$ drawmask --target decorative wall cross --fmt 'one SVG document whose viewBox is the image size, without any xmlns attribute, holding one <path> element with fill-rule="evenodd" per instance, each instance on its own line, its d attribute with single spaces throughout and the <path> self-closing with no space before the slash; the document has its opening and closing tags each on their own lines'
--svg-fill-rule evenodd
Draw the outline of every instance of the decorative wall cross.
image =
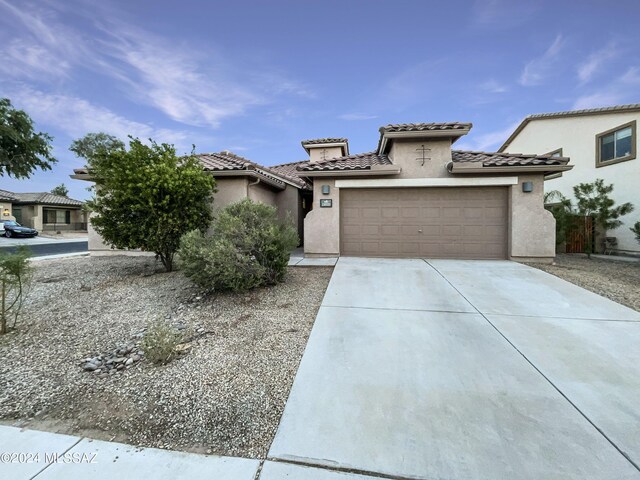
<svg viewBox="0 0 640 480">
<path fill-rule="evenodd" d="M 419 156 L 416 159 L 416 161 L 421 162 L 421 166 L 424 166 L 426 160 L 431 160 L 431 158 L 426 156 L 427 152 L 431 150 L 432 149 L 427 148 L 423 145 L 415 150 L 417 151 Z"/>
<path fill-rule="evenodd" d="M 321 152 L 321 160 L 323 160 L 323 161 L 327 159 L 327 152 L 326 148 L 323 148 Z"/>
</svg>

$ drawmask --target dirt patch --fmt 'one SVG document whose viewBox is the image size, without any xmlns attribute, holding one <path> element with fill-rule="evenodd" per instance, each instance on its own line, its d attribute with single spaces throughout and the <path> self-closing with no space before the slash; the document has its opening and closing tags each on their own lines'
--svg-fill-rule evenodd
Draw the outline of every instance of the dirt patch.
<svg viewBox="0 0 640 480">
<path fill-rule="evenodd" d="M 605 297 L 636 310 L 640 312 L 640 262 L 631 262 L 620 260 L 595 258 L 589 259 L 583 255 L 571 255 L 565 254 L 556 256 L 555 264 L 551 265 L 529 264 L 532 266 L 538 268 L 577 285 Z"/>
<path fill-rule="evenodd" d="M 264 458 L 274 435 L 318 309 L 332 272 L 331 268 L 290 268 L 286 283 L 244 294 L 203 295 L 179 272 L 163 273 L 152 257 L 128 257 L 82 258 L 38 262 L 32 289 L 18 331 L 0 338 L 0 422 L 146 446 L 258 458 Z M 139 362 L 124 371 L 103 378 L 81 368 L 82 360 L 136 338 L 149 323 L 158 319 L 185 326 L 190 330 L 207 332 L 192 340 L 188 354 L 164 366 L 155 366 L 146 361 Z"/>
</svg>

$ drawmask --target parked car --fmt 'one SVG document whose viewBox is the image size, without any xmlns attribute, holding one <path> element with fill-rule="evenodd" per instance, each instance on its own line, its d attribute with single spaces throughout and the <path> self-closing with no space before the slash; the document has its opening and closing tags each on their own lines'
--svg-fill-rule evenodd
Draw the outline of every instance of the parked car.
<svg viewBox="0 0 640 480">
<path fill-rule="evenodd" d="M 10 220 L 2 220 L 3 228 L 5 237 L 21 237 L 19 236 L 28 237 L 34 237 L 38 235 L 38 230 L 31 228 L 22 226 L 18 223 L 14 221 Z"/>
</svg>

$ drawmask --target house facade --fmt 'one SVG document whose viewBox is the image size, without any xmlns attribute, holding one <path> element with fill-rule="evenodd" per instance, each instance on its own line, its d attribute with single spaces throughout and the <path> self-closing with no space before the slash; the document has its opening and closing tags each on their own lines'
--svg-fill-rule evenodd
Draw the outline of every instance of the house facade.
<svg viewBox="0 0 640 480">
<path fill-rule="evenodd" d="M 313 182 L 313 207 L 305 219 L 305 254 L 312 256 L 334 256 L 411 257 L 550 261 L 555 255 L 555 220 L 543 207 L 543 180 L 545 175 L 570 170 L 567 158 L 544 155 L 517 155 L 453 150 L 452 145 L 473 127 L 468 123 L 424 123 L 389 125 L 381 128 L 376 150 L 368 153 L 325 159 L 312 151 L 325 148 L 323 144 L 303 145 L 312 149 L 309 161 L 297 167 L 299 172 Z"/>
<path fill-rule="evenodd" d="M 0 190 L 0 219 L 5 220 L 15 220 L 12 214 L 13 204 L 17 199 L 13 193 L 5 190 Z"/>
<path fill-rule="evenodd" d="M 0 190 L 0 214 L 2 219 L 16 221 L 25 227 L 34 228 L 40 231 L 87 231 L 87 216 L 82 208 L 83 202 L 67 197 L 46 192 L 30 193 L 19 193 Z"/>
<path fill-rule="evenodd" d="M 276 206 L 282 218 L 288 217 L 297 225 L 307 256 L 333 256 L 410 257 L 550 261 L 555 255 L 555 219 L 543 206 L 544 176 L 571 170 L 568 158 L 549 155 L 530 155 L 452 150 L 452 145 L 471 130 L 472 124 L 454 122 L 387 125 L 380 129 L 376 151 L 351 155 L 346 138 L 325 138 L 302 141 L 302 146 L 308 156 L 307 160 L 266 167 L 228 152 L 196 155 L 204 169 L 215 177 L 218 189 L 214 199 L 214 210 L 246 198 Z M 94 253 L 111 251 L 90 228 L 89 248 Z M 87 169 L 77 169 L 72 178 L 91 180 Z"/>
<path fill-rule="evenodd" d="M 638 146 L 637 125 L 640 121 L 640 104 L 633 104 L 593 109 L 531 115 L 527 116 L 500 148 L 499 152 L 529 152 L 570 157 L 574 168 L 570 171 L 550 174 L 545 177 L 545 191 L 556 190 L 573 200 L 573 186 L 582 183 L 590 183 L 599 178 L 614 186 L 612 197 L 618 204 L 630 202 L 635 206 L 635 211 L 622 218 L 623 226 L 606 233 L 606 237 L 615 237 L 618 250 L 633 253 L 640 253 L 640 246 L 629 228 L 640 219 L 640 162 L 637 158 Z M 599 241 L 595 246 L 599 251 L 602 247 Z"/>
<path fill-rule="evenodd" d="M 301 240 L 304 234 L 303 223 L 304 217 L 311 205 L 312 188 L 310 183 L 294 173 L 296 164 L 287 164 L 274 167 L 265 167 L 228 151 L 216 153 L 208 153 L 196 155 L 204 170 L 214 176 L 216 183 L 216 191 L 212 206 L 213 214 L 228 205 L 247 198 L 277 207 L 281 219 L 291 221 L 297 227 Z M 122 254 L 126 252 L 113 249 L 103 241 L 102 237 L 94 230 L 89 221 L 88 230 L 88 248 L 92 255 L 101 255 Z M 75 169 L 71 178 L 80 180 L 91 181 L 91 176 L 86 168 Z"/>
<path fill-rule="evenodd" d="M 67 197 L 46 192 L 37 193 L 13 193 L 17 200 L 13 202 L 13 209 L 12 213 L 18 223 L 24 226 L 46 232 L 71 231 L 83 232 L 87 230 L 87 216 L 82 207 L 84 202 Z"/>
</svg>

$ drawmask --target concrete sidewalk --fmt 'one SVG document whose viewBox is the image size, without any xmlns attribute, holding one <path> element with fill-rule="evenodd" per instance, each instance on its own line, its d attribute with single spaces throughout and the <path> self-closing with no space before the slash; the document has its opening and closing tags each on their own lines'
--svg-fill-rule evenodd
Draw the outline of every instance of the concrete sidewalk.
<svg viewBox="0 0 640 480">
<path fill-rule="evenodd" d="M 21 430 L 14 427 L 0 426 L 0 478 L 10 480 L 66 480 L 70 479 L 87 480 L 137 479 L 170 480 L 180 479 L 199 480 L 254 480 L 260 464 L 259 460 L 202 455 L 148 448 L 142 448 L 116 443 L 85 439 L 78 437 L 31 430 Z"/>
<path fill-rule="evenodd" d="M 640 479 L 640 431 L 637 420 L 640 416 L 640 357 L 636 347 L 640 341 L 640 314 L 539 270 L 507 261 L 401 260 L 341 258 L 338 262 L 316 320 L 268 458 L 334 470 L 347 470 L 365 475 L 403 478 L 463 480 L 474 479 L 596 479 L 603 480 Z"/>
</svg>

